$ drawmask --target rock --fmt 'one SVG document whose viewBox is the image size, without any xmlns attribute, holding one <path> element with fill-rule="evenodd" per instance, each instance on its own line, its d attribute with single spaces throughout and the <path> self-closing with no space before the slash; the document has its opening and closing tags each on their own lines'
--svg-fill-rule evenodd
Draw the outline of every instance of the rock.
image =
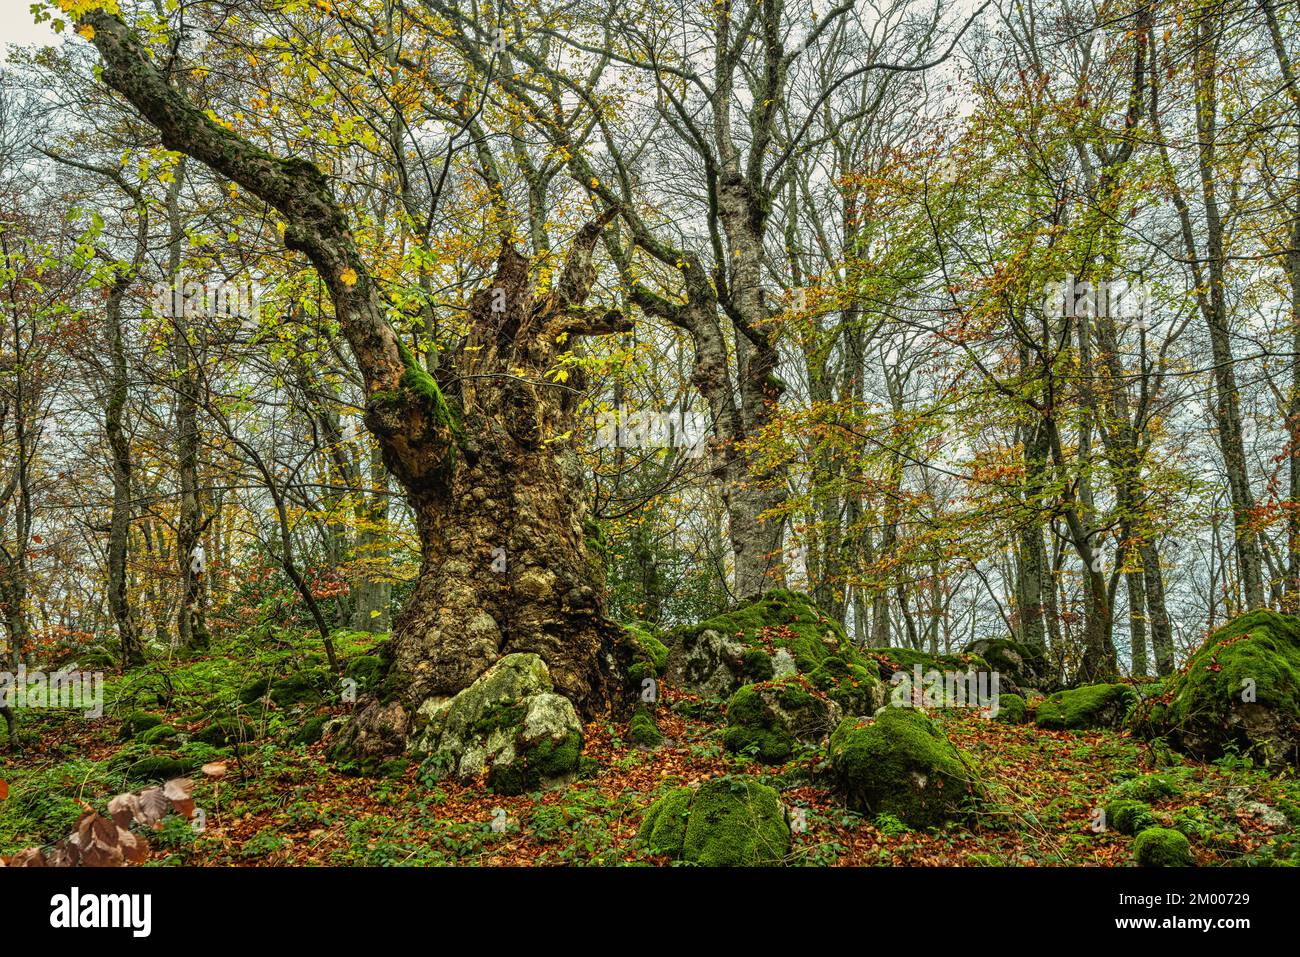
<svg viewBox="0 0 1300 957">
<path fill-rule="evenodd" d="M 1135 714 L 1133 725 L 1138 732 L 1152 736 L 1166 735 L 1173 746 L 1196 757 L 1214 759 L 1233 749 L 1268 764 L 1300 762 L 1300 618 L 1261 609 L 1239 617 L 1213 633 L 1170 684 L 1165 699 L 1145 703 Z"/>
<path fill-rule="evenodd" d="M 727 750 L 742 754 L 751 754 L 763 763 L 782 764 L 794 754 L 796 744 L 821 745 L 842 719 L 842 710 L 837 703 L 812 687 L 807 679 L 789 678 L 784 680 L 742 686 L 731 698 L 727 707 L 728 727 L 724 739 Z"/>
<path fill-rule="evenodd" d="M 858 718 L 845 718 L 831 737 L 827 750 L 837 792 L 852 809 L 871 814 L 889 813 L 912 828 L 926 828 L 961 816 L 967 796 L 973 792 L 976 784 L 961 755 L 929 717 L 915 708 L 886 708 L 871 721 Z"/>
<path fill-rule="evenodd" d="M 151 728 L 160 726 L 163 722 L 161 716 L 141 711 L 134 711 L 127 714 L 122 720 L 120 736 L 123 740 L 128 740 Z"/>
<path fill-rule="evenodd" d="M 136 740 L 145 745 L 165 744 L 180 738 L 183 733 L 171 725 L 159 724 L 148 729 L 139 734 Z"/>
<path fill-rule="evenodd" d="M 633 715 L 629 723 L 628 741 L 632 744 L 642 748 L 651 749 L 658 747 L 663 741 L 663 736 L 658 727 L 652 714 L 643 706 L 639 706 Z"/>
<path fill-rule="evenodd" d="M 1177 867 L 1190 866 L 1192 861 L 1188 839 L 1178 831 L 1161 827 L 1150 827 L 1138 834 L 1134 844 L 1135 857 L 1139 866 L 1154 867 Z"/>
<path fill-rule="evenodd" d="M 1289 822 L 1286 815 L 1262 802 L 1256 801 L 1250 801 L 1243 804 L 1239 809 L 1241 814 L 1253 820 L 1257 821 L 1264 826 L 1274 830 L 1287 827 Z"/>
<path fill-rule="evenodd" d="M 777 588 L 699 624 L 673 630 L 664 637 L 669 647 L 665 678 L 675 686 L 710 698 L 727 698 L 743 686 L 801 673 L 849 713 L 869 714 L 884 704 L 885 695 L 875 662 L 864 657 L 848 639 L 841 626 L 822 613 L 808 596 Z"/>
<path fill-rule="evenodd" d="M 349 661 L 345 668 L 345 675 L 356 682 L 356 690 L 358 694 L 375 690 L 379 685 L 384 673 L 384 663 L 379 655 L 361 655 Z"/>
<path fill-rule="evenodd" d="M 1003 693 L 998 696 L 998 703 L 997 712 L 993 716 L 994 720 L 1002 723 L 1013 724 L 1024 724 L 1027 717 L 1027 704 L 1022 696 L 1012 693 Z"/>
<path fill-rule="evenodd" d="M 214 719 L 191 736 L 193 740 L 213 746 L 224 746 L 252 741 L 257 737 L 256 729 L 252 723 L 246 719 L 227 715 L 222 715 Z"/>
<path fill-rule="evenodd" d="M 1134 835 L 1148 828 L 1157 826 L 1157 821 L 1149 806 L 1142 801 L 1127 799 L 1115 799 L 1105 806 L 1105 818 L 1107 826 L 1127 835 Z"/>
<path fill-rule="evenodd" d="M 519 794 L 568 780 L 578 771 L 582 744 L 582 726 L 570 701 L 554 692 L 546 664 L 535 654 L 510 654 L 497 661 L 474 682 L 454 697 L 427 699 L 417 710 L 415 752 L 427 755 L 423 769 L 434 776 L 453 775 L 466 782 L 486 772 L 490 789 L 501 794 Z"/>
<path fill-rule="evenodd" d="M 657 637 L 652 626 L 644 622 L 636 622 L 623 627 L 628 636 L 633 655 L 633 662 L 628 672 L 630 681 L 640 694 L 652 680 L 663 674 L 666 669 L 670 650 Z"/>
<path fill-rule="evenodd" d="M 1023 696 L 1026 692 L 1052 690 L 1058 685 L 1045 649 L 1007 638 L 977 640 L 967 645 L 963 651 L 981 657 L 992 670 L 999 674 L 999 684 L 1002 689 Z"/>
<path fill-rule="evenodd" d="M 790 851 L 791 833 L 779 795 L 774 789 L 746 777 L 723 777 L 709 780 L 694 791 L 690 788 L 678 788 L 647 809 L 638 837 L 651 853 L 664 855 L 702 866 L 779 866 Z"/>
<path fill-rule="evenodd" d="M 1115 729 L 1122 726 L 1126 716 L 1137 699 L 1137 695 L 1129 686 L 1122 684 L 1093 684 L 1057 692 L 1049 696 L 1038 705 L 1035 721 L 1040 728 L 1057 730 L 1076 729 Z"/>
</svg>

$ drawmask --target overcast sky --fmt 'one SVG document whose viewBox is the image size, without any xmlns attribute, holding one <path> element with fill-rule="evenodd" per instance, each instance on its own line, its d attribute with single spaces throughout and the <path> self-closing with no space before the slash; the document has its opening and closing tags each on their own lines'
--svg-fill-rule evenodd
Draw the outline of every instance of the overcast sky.
<svg viewBox="0 0 1300 957">
<path fill-rule="evenodd" d="M 7 58 L 7 49 L 10 44 L 39 44 L 46 45 L 56 43 L 58 38 L 51 29 L 48 21 L 39 25 L 35 24 L 30 10 L 31 0 L 0 0 L 0 63 Z"/>
</svg>

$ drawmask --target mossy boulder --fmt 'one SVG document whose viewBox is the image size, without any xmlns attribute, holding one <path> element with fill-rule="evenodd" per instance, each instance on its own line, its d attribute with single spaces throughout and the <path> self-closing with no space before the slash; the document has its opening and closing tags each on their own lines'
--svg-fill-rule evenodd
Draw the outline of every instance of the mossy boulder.
<svg viewBox="0 0 1300 957">
<path fill-rule="evenodd" d="M 1121 798 L 1109 802 L 1105 807 L 1106 822 L 1108 826 L 1126 835 L 1133 835 L 1159 824 L 1149 806 L 1141 801 Z"/>
<path fill-rule="evenodd" d="M 628 738 L 629 743 L 639 747 L 650 749 L 658 747 L 663 742 L 663 736 L 651 712 L 643 706 L 639 706 L 634 713 L 629 723 Z"/>
<path fill-rule="evenodd" d="M 330 714 L 313 715 L 293 734 L 292 739 L 295 743 L 304 744 L 315 744 L 323 737 L 327 724 L 333 719 Z"/>
<path fill-rule="evenodd" d="M 870 713 L 884 704 L 885 694 L 874 662 L 864 657 L 847 637 L 842 627 L 817 608 L 808 596 L 778 588 L 699 624 L 675 629 L 664 636 L 669 649 L 665 675 L 674 686 L 708 697 L 728 698 L 742 686 L 796 674 L 806 675 L 813 684 L 851 713 Z"/>
<path fill-rule="evenodd" d="M 724 739 L 727 749 L 738 754 L 751 754 L 764 763 L 778 764 L 787 761 L 794 753 L 797 744 L 818 745 L 823 744 L 842 718 L 841 706 L 816 689 L 804 678 L 793 677 L 776 681 L 742 686 L 731 698 L 727 707 L 728 726 Z"/>
<path fill-rule="evenodd" d="M 650 852 L 702 866 L 777 866 L 783 862 L 790 849 L 791 833 L 779 795 L 774 789 L 746 777 L 722 777 L 709 780 L 697 789 L 681 788 L 671 791 L 646 811 L 638 837 Z"/>
<path fill-rule="evenodd" d="M 192 740 L 216 747 L 245 743 L 255 740 L 257 734 L 255 726 L 246 718 L 227 715 L 215 718 L 191 735 Z"/>
<path fill-rule="evenodd" d="M 1149 734 L 1167 736 L 1173 746 L 1196 757 L 1214 759 L 1231 750 L 1249 754 L 1266 763 L 1295 763 L 1300 761 L 1300 618 L 1260 609 L 1239 617 L 1213 633 L 1168 687 L 1163 697 L 1143 703 L 1135 715 L 1135 729 Z"/>
<path fill-rule="evenodd" d="M 868 658 L 877 670 L 880 678 L 887 683 L 895 682 L 897 675 L 902 674 L 914 679 L 918 667 L 923 677 L 929 671 L 946 672 L 992 671 L 990 665 L 979 655 L 971 653 L 949 654 L 933 654 L 915 649 L 899 647 L 864 648 L 861 653 Z"/>
<path fill-rule="evenodd" d="M 566 781 L 577 773 L 581 756 L 582 726 L 570 701 L 554 692 L 547 665 L 535 654 L 511 654 L 500 659 L 467 688 L 451 698 L 429 698 L 417 709 L 415 752 L 425 755 L 424 771 L 436 777 L 453 775 L 465 782 L 487 772 L 489 788 L 500 794 L 519 794 Z"/>
<path fill-rule="evenodd" d="M 119 736 L 125 741 L 136 737 L 146 730 L 159 726 L 163 723 L 163 719 L 158 715 L 142 711 L 132 711 L 123 717 Z"/>
<path fill-rule="evenodd" d="M 325 668 L 308 668 L 279 678 L 261 677 L 243 686 L 238 693 L 239 700 L 246 705 L 252 705 L 267 697 L 278 707 L 287 708 L 320 703 L 331 689 L 337 686 L 336 678 Z"/>
<path fill-rule="evenodd" d="M 345 667 L 345 676 L 356 682 L 356 690 L 359 695 L 377 689 L 384 674 L 384 663 L 381 657 L 377 655 L 361 655 L 350 660 Z"/>
<path fill-rule="evenodd" d="M 998 673 L 1000 687 L 1010 692 L 1022 695 L 1031 691 L 1052 691 L 1058 686 L 1054 671 L 1044 648 L 1007 638 L 975 640 L 963 649 L 965 653 L 978 656 L 994 671 Z"/>
<path fill-rule="evenodd" d="M 846 717 L 832 734 L 827 750 L 837 794 L 854 810 L 870 814 L 890 814 L 912 828 L 923 828 L 961 817 L 969 796 L 974 792 L 976 782 L 958 750 L 927 715 L 915 708 L 886 708 L 872 720 Z"/>
<path fill-rule="evenodd" d="M 1001 693 L 998 697 L 998 704 L 996 712 L 993 716 L 994 720 L 1002 723 L 1013 724 L 1022 724 L 1026 722 L 1028 710 L 1025 699 L 1018 694 L 1010 693 Z"/>
<path fill-rule="evenodd" d="M 143 744 L 149 745 L 164 744 L 180 738 L 183 732 L 170 725 L 159 724 L 144 731 L 137 736 L 136 740 Z"/>
<path fill-rule="evenodd" d="M 1050 695 L 1039 704 L 1035 716 L 1035 723 L 1041 728 L 1054 730 L 1113 729 L 1121 727 L 1129 710 L 1137 700 L 1137 695 L 1130 686 L 1122 684 L 1091 684 L 1072 689 L 1063 690 Z"/>
<path fill-rule="evenodd" d="M 1150 827 L 1139 833 L 1134 843 L 1134 850 L 1136 861 L 1140 866 L 1151 867 L 1184 867 L 1193 864 L 1188 838 L 1178 831 L 1161 827 Z"/>
</svg>

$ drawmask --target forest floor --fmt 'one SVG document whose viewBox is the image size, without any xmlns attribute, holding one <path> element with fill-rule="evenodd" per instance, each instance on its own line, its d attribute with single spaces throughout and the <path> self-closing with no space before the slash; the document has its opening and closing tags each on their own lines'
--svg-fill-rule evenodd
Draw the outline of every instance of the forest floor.
<svg viewBox="0 0 1300 957">
<path fill-rule="evenodd" d="M 87 805 L 101 812 L 114 795 L 150 785 L 132 770 L 154 750 L 194 768 L 211 761 L 227 765 L 220 780 L 193 773 L 202 827 L 174 815 L 150 839 L 150 865 L 527 865 L 667 863 L 646 853 L 635 841 L 642 811 L 666 790 L 724 774 L 750 775 L 778 789 L 789 809 L 800 809 L 790 864 L 809 866 L 902 865 L 961 866 L 1131 865 L 1133 838 L 1098 825 L 1098 813 L 1121 782 L 1157 772 L 1173 793 L 1149 801 L 1157 818 L 1198 835 L 1191 845 L 1198 865 L 1300 863 L 1300 780 L 1233 758 L 1201 764 L 1121 732 L 1060 732 L 994 722 L 967 710 L 937 715 L 953 742 L 965 751 L 984 784 L 985 800 L 967 822 L 920 833 L 885 815 L 873 819 L 848 811 L 831 795 L 816 752 L 774 768 L 727 752 L 721 743 L 725 722 L 720 706 L 666 689 L 656 717 L 666 742 L 651 752 L 627 743 L 627 724 L 593 721 L 585 730 L 586 775 L 563 787 L 513 798 L 495 795 L 482 786 L 427 779 L 416 762 L 380 778 L 354 776 L 327 760 L 328 742 L 293 743 L 310 718 L 347 715 L 350 705 L 323 703 L 277 707 L 267 698 L 245 706 L 238 694 L 252 679 L 320 665 L 303 638 L 283 635 L 269 644 L 225 643 L 203 657 L 159 663 L 105 682 L 105 716 L 93 721 L 69 710 L 20 710 L 19 752 L 0 754 L 0 855 L 66 837 Z M 123 718 L 143 710 L 159 717 L 177 733 L 154 749 L 126 738 Z M 248 722 L 250 741 L 236 748 L 202 744 L 193 737 L 232 712 Z M 343 632 L 336 636 L 343 656 L 365 654 L 374 636 Z"/>
</svg>

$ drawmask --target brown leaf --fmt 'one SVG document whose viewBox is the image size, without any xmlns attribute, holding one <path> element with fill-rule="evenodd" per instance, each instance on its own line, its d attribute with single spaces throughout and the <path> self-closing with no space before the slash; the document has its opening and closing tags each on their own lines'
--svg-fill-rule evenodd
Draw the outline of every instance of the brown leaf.
<svg viewBox="0 0 1300 957">
<path fill-rule="evenodd" d="M 111 800 L 108 805 L 108 811 L 114 823 L 120 828 L 128 828 L 131 821 L 138 816 L 139 797 L 133 793 L 119 795 Z"/>
<path fill-rule="evenodd" d="M 139 796 L 135 812 L 135 820 L 143 826 L 156 828 L 160 826 L 160 822 L 169 810 L 169 803 L 161 788 L 155 787 L 143 791 Z"/>
</svg>

